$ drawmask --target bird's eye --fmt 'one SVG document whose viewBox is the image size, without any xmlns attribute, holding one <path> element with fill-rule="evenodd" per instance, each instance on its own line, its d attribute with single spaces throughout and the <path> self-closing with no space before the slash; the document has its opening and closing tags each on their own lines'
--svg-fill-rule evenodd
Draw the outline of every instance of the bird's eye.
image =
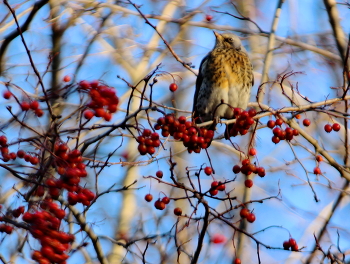
<svg viewBox="0 0 350 264">
<path fill-rule="evenodd" d="M 233 43 L 233 38 L 227 38 L 227 41 L 231 43 Z"/>
</svg>

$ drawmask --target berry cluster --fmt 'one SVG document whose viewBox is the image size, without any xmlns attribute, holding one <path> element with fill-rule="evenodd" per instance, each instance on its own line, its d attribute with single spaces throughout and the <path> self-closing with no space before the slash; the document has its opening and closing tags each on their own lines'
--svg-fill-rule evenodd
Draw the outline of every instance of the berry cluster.
<svg viewBox="0 0 350 264">
<path fill-rule="evenodd" d="M 229 126 L 229 135 L 234 137 L 238 135 L 238 133 L 242 135 L 248 134 L 247 133 L 250 127 L 254 124 L 254 120 L 253 118 L 256 114 L 256 110 L 252 108 L 247 111 L 243 111 L 243 109 L 239 108 L 233 108 L 234 116 L 236 119 L 236 123 L 235 123 L 231 126 Z"/>
<path fill-rule="evenodd" d="M 81 203 L 86 206 L 89 206 L 91 203 L 95 198 L 95 194 L 91 191 L 88 189 L 81 188 L 80 186 L 77 186 L 77 190 L 74 192 L 68 192 L 68 202 L 70 205 L 74 205 L 78 203 Z"/>
<path fill-rule="evenodd" d="M 275 121 L 273 120 L 269 120 L 267 123 L 267 127 L 270 127 L 268 128 L 273 129 L 273 133 L 274 135 L 272 138 L 272 142 L 276 144 L 280 142 L 280 140 L 288 140 L 288 141 L 292 140 L 294 136 L 298 136 L 299 135 L 299 131 L 288 126 L 284 129 L 282 129 L 283 120 L 279 118 Z"/>
<path fill-rule="evenodd" d="M 65 263 L 69 256 L 66 253 L 74 239 L 74 235 L 73 235 L 58 231 L 61 224 L 61 220 L 65 217 L 65 211 L 59 208 L 58 204 L 54 203 L 51 199 L 46 199 L 40 204 L 41 210 L 35 210 L 33 213 L 27 212 L 23 214 L 22 219 L 29 224 L 29 230 L 33 237 L 39 240 L 42 247 L 40 251 L 34 251 L 32 255 L 32 259 L 40 263 Z"/>
<path fill-rule="evenodd" d="M 233 169 L 232 169 L 235 174 L 237 174 L 240 172 L 248 176 L 249 175 L 252 173 L 258 174 L 260 177 L 264 177 L 266 175 L 265 170 L 263 167 L 257 167 L 255 164 L 251 163 L 249 159 L 245 159 L 243 160 L 242 161 L 242 166 L 236 165 L 233 166 Z"/>
<path fill-rule="evenodd" d="M 237 173 L 241 172 L 247 176 L 248 176 L 252 173 L 258 174 L 260 177 L 264 177 L 266 174 L 265 169 L 262 167 L 258 167 L 254 164 L 248 159 L 244 159 L 243 161 L 242 159 L 242 166 L 236 165 L 233 166 L 232 170 L 235 174 L 239 174 Z M 246 179 L 245 181 L 245 185 L 247 188 L 251 188 L 253 185 L 253 181 L 250 179 Z M 249 155 L 256 155 L 256 150 L 253 148 L 252 147 L 249 151 Z"/>
<path fill-rule="evenodd" d="M 291 238 L 288 240 L 283 242 L 283 248 L 286 250 L 292 249 L 290 250 L 294 251 L 298 251 L 299 249 L 298 245 L 295 239 Z"/>
<path fill-rule="evenodd" d="M 218 194 L 218 191 L 225 191 L 225 184 L 220 181 L 219 182 L 217 181 L 213 181 L 211 184 L 211 189 L 210 187 L 209 193 L 213 196 L 214 196 Z"/>
<path fill-rule="evenodd" d="M 86 106 L 92 110 L 85 110 L 83 115 L 86 119 L 90 119 L 95 116 L 104 118 L 106 121 L 110 121 L 112 117 L 112 114 L 116 112 L 118 107 L 119 99 L 116 95 L 115 89 L 101 84 L 97 81 L 89 82 L 85 80 L 79 83 L 79 89 L 81 90 L 88 91 L 89 97 L 90 95 L 91 100 Z"/>
<path fill-rule="evenodd" d="M 2 233 L 11 234 L 13 230 L 13 227 L 9 225 L 5 224 L 0 224 L 0 233 Z"/>
<path fill-rule="evenodd" d="M 0 138 L 0 149 L 3 161 L 6 162 L 7 162 L 12 159 L 13 160 L 15 160 L 17 155 L 13 152 L 10 153 L 8 147 L 7 141 L 7 137 L 5 135 L 1 135 Z"/>
<path fill-rule="evenodd" d="M 19 158 L 23 159 L 27 162 L 29 162 L 33 165 L 37 165 L 39 162 L 39 158 L 36 156 L 31 155 L 27 153 L 23 150 L 21 150 L 21 149 L 17 151 L 17 155 L 15 155 Z M 10 154 L 11 156 L 11 153 Z"/>
<path fill-rule="evenodd" d="M 164 210 L 165 209 L 167 204 L 169 204 L 170 201 L 169 197 L 166 196 L 161 199 L 159 197 L 159 199 L 155 201 L 154 205 L 156 209 L 160 210 Z"/>
<path fill-rule="evenodd" d="M 329 133 L 333 130 L 337 132 L 339 131 L 341 127 L 340 126 L 338 123 L 334 123 L 333 125 L 329 124 L 327 124 L 324 126 L 324 130 L 328 133 Z"/>
<path fill-rule="evenodd" d="M 243 220 L 244 218 L 247 219 L 248 222 L 252 223 L 256 220 L 255 213 L 254 215 L 251 211 L 250 213 L 250 210 L 246 208 L 242 208 L 240 212 L 240 215 Z"/>
<path fill-rule="evenodd" d="M 195 152 L 196 153 L 200 153 L 201 149 L 205 149 L 208 147 L 214 136 L 214 130 L 208 130 L 205 128 L 198 128 L 192 125 L 192 122 L 186 121 L 186 117 L 180 116 L 177 120 L 173 114 L 168 114 L 164 117 L 160 117 L 154 127 L 157 131 L 158 130 L 162 129 L 162 136 L 166 137 L 170 135 L 174 137 L 175 140 L 180 140 L 183 142 L 184 146 L 188 148 L 189 153 Z"/>
<path fill-rule="evenodd" d="M 142 155 L 146 155 L 147 153 L 151 155 L 155 153 L 155 148 L 160 146 L 161 143 L 159 139 L 159 134 L 155 132 L 151 133 L 153 132 L 149 129 L 144 129 L 141 135 L 137 137 L 137 142 L 139 143 L 138 148 L 139 153 Z"/>
<path fill-rule="evenodd" d="M 36 116 L 39 117 L 43 116 L 43 110 L 41 109 L 38 101 L 33 100 L 30 102 L 26 101 L 22 101 L 20 104 L 20 106 L 23 112 L 24 111 L 33 110 Z"/>
</svg>

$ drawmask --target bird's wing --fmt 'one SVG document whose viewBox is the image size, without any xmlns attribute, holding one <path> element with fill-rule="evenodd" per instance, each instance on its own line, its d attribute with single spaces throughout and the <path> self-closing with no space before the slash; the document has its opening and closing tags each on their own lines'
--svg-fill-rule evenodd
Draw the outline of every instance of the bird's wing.
<svg viewBox="0 0 350 264">
<path fill-rule="evenodd" d="M 200 88 L 202 84 L 204 76 L 202 70 L 203 72 L 203 67 L 205 67 L 207 59 L 209 54 L 202 59 L 202 60 L 200 64 L 198 75 L 196 81 L 196 88 L 193 101 L 193 111 L 192 109 L 193 118 L 198 117 L 198 114 L 196 110 L 197 100 Z"/>
</svg>

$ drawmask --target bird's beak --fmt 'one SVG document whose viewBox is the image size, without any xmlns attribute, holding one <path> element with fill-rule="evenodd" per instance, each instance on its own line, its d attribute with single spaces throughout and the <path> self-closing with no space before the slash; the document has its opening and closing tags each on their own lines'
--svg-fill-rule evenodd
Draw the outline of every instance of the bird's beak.
<svg viewBox="0 0 350 264">
<path fill-rule="evenodd" d="M 220 35 L 220 34 L 215 31 L 213 31 L 214 34 L 217 39 Z"/>
</svg>

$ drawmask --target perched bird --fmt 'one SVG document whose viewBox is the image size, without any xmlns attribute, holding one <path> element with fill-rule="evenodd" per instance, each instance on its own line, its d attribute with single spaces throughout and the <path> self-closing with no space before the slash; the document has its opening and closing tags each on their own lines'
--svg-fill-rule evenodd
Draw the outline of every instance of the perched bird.
<svg viewBox="0 0 350 264">
<path fill-rule="evenodd" d="M 196 88 L 194 96 L 193 109 L 193 117 L 196 123 L 201 123 L 212 120 L 217 120 L 220 118 L 231 119 L 234 115 L 233 108 L 239 107 L 245 110 L 250 98 L 251 88 L 254 83 L 252 65 L 246 51 L 242 45 L 240 39 L 235 35 L 230 33 L 220 34 L 214 31 L 216 42 L 214 48 L 203 59 L 200 65 L 199 72 L 196 82 Z M 213 125 L 206 128 L 215 129 L 215 121 Z"/>
</svg>

